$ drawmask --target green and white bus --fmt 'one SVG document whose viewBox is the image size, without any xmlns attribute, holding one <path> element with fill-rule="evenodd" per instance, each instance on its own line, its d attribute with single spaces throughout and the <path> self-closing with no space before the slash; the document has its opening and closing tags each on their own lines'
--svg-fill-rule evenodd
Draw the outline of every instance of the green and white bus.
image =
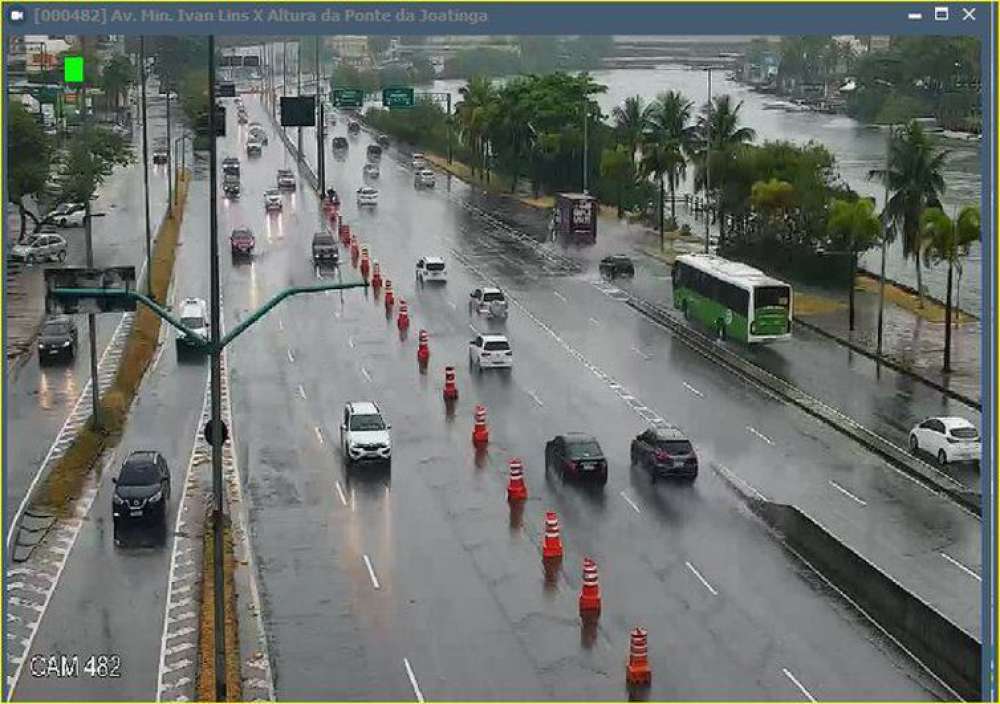
<svg viewBox="0 0 1000 704">
<path fill-rule="evenodd" d="M 721 339 L 730 339 L 748 343 L 757 343 L 791 338 L 792 321 L 792 288 L 788 284 L 768 276 L 758 269 L 710 254 L 687 254 L 676 257 L 672 272 L 674 307 L 682 311 L 686 319 L 699 321 L 710 329 Z"/>
</svg>

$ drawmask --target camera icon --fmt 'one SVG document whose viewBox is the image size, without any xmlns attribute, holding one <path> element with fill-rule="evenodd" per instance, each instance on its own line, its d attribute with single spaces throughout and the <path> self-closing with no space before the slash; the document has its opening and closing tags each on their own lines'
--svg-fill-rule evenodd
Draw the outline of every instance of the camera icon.
<svg viewBox="0 0 1000 704">
<path fill-rule="evenodd" d="M 11 8 L 9 11 L 8 16 L 11 23 L 17 24 L 21 23 L 25 20 L 26 16 L 26 11 L 22 8 Z"/>
</svg>

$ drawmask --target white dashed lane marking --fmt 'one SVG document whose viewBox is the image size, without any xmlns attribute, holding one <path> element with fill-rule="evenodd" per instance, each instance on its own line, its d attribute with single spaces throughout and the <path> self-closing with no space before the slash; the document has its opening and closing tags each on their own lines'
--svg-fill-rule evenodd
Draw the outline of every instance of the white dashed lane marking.
<svg viewBox="0 0 1000 704">
<path fill-rule="evenodd" d="M 750 426 L 746 426 L 747 431 L 756 436 L 760 439 L 765 442 L 769 445 L 774 445 L 774 443 L 771 439 L 754 428 Z"/>
<path fill-rule="evenodd" d="M 627 494 L 623 489 L 620 493 L 620 495 L 629 505 L 636 513 L 641 513 L 640 508 L 636 504 Z"/>
<path fill-rule="evenodd" d="M 365 564 L 371 580 L 374 589 L 379 590 L 380 588 L 380 584 L 376 575 L 371 561 L 368 555 L 364 553 L 363 560 Z"/>
<path fill-rule="evenodd" d="M 424 699 L 416 679 L 415 675 L 408 659 L 404 658 L 404 666 L 417 702 L 420 704 L 424 704 Z"/>
<path fill-rule="evenodd" d="M 718 592 L 716 591 L 693 565 L 690 561 L 686 561 L 685 563 L 687 567 L 694 575 L 713 596 L 717 596 Z"/>
<path fill-rule="evenodd" d="M 783 668 L 783 672 L 787 678 L 789 678 L 809 701 L 815 704 L 816 700 L 810 693 L 788 669 Z"/>
<path fill-rule="evenodd" d="M 829 480 L 828 483 L 835 489 L 857 503 L 862 506 L 866 506 L 867 502 L 860 498 L 843 487 L 833 480 Z"/>
<path fill-rule="evenodd" d="M 553 291 L 553 294 L 563 302 L 567 302 L 567 298 L 557 291 Z"/>
<path fill-rule="evenodd" d="M 947 554 L 942 552 L 940 553 L 941 557 L 976 580 L 981 582 L 981 576 L 963 564 Z"/>
</svg>

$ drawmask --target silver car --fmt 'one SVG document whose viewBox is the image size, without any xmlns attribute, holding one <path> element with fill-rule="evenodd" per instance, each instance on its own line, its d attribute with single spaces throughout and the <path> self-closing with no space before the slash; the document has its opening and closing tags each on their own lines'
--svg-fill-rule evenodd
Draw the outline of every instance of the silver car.
<svg viewBox="0 0 1000 704">
<path fill-rule="evenodd" d="M 21 244 L 16 245 L 11 249 L 10 256 L 13 260 L 32 263 L 40 261 L 65 261 L 67 254 L 67 241 L 57 234 L 47 233 L 41 233 L 31 237 Z"/>
</svg>

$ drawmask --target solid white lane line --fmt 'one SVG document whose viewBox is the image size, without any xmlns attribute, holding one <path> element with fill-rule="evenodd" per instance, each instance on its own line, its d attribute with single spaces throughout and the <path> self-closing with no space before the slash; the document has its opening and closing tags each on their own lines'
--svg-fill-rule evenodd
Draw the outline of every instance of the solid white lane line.
<svg viewBox="0 0 1000 704">
<path fill-rule="evenodd" d="M 351 511 L 354 512 L 356 511 L 356 495 L 355 488 L 352 486 L 350 490 L 350 503 Z"/>
<path fill-rule="evenodd" d="M 417 701 L 419 704 L 423 704 L 425 700 L 424 699 L 411 666 L 407 658 L 404 658 L 403 663 L 412 688 Z"/>
<path fill-rule="evenodd" d="M 375 590 L 380 590 L 380 584 L 374 571 L 371 560 L 367 554 L 363 554 L 363 559 L 368 571 L 371 581 Z"/>
<path fill-rule="evenodd" d="M 290 363 L 294 363 L 295 359 L 295 358 L 290 348 L 287 351 L 287 357 Z"/>
<path fill-rule="evenodd" d="M 686 382 L 683 382 L 683 386 L 698 397 L 704 397 L 703 393 L 698 390 Z"/>
<path fill-rule="evenodd" d="M 633 351 L 647 361 L 651 359 L 651 356 L 646 354 L 637 347 L 632 345 L 632 351 Z"/>
<path fill-rule="evenodd" d="M 981 583 L 981 576 L 974 571 L 955 559 L 943 552 L 939 554 L 945 559 Z"/>
<path fill-rule="evenodd" d="M 304 400 L 307 398 L 306 393 L 302 384 L 298 385 L 298 392 L 301 398 Z"/>
<path fill-rule="evenodd" d="M 553 291 L 553 294 L 563 302 L 567 302 L 567 299 L 562 294 L 557 291 Z"/>
<path fill-rule="evenodd" d="M 862 506 L 866 506 L 867 502 L 858 497 L 843 487 L 833 480 L 829 480 L 829 484 L 834 488 L 850 498 Z"/>
<path fill-rule="evenodd" d="M 540 398 L 537 396 L 536 392 L 530 390 L 526 393 L 536 402 L 539 407 L 543 407 L 544 405 Z"/>
<path fill-rule="evenodd" d="M 362 375 L 364 376 L 366 380 L 370 383 L 372 382 L 372 378 L 370 374 L 366 368 L 362 366 L 361 371 Z"/>
<path fill-rule="evenodd" d="M 773 446 L 774 444 L 771 439 L 754 428 L 750 426 L 746 426 L 746 429 L 751 433 L 755 435 L 762 440 L 768 444 Z"/>
<path fill-rule="evenodd" d="M 314 429 L 315 434 L 320 444 L 324 444 L 324 439 L 321 430 L 318 426 L 315 426 Z"/>
<path fill-rule="evenodd" d="M 335 486 L 341 502 L 343 506 L 347 507 L 348 503 L 342 487 L 339 480 L 335 482 Z"/>
<path fill-rule="evenodd" d="M 634 502 L 626 493 L 623 489 L 620 493 L 620 495 L 632 508 L 637 513 L 641 513 L 640 509 Z"/>
<path fill-rule="evenodd" d="M 783 672 L 798 688 L 809 701 L 815 704 L 816 700 L 809 692 L 799 681 L 787 668 L 783 668 Z"/>
<path fill-rule="evenodd" d="M 688 568 L 713 596 L 717 596 L 718 592 L 714 589 L 700 573 L 692 564 L 690 561 L 686 561 L 685 563 Z"/>
</svg>

